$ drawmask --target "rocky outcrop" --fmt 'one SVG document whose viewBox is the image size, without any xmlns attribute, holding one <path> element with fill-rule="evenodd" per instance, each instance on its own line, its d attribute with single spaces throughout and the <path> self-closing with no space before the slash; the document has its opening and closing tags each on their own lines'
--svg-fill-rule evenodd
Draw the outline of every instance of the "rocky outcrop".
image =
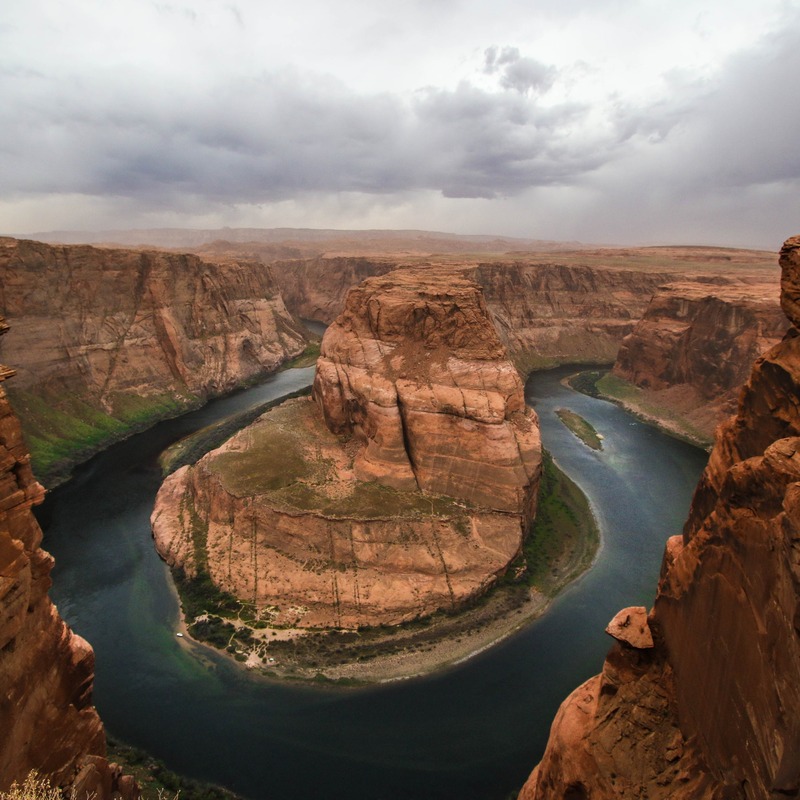
<svg viewBox="0 0 800 800">
<path fill-rule="evenodd" d="M 656 647 L 644 651 L 619 641 L 609 653 L 601 675 L 584 684 L 564 702 L 554 723 L 545 755 L 519 796 L 526 798 L 580 797 L 717 798 L 780 798 L 800 796 L 800 472 L 800 342 L 796 287 L 800 282 L 800 237 L 788 240 L 781 251 L 782 303 L 793 326 L 783 341 L 757 361 L 742 393 L 737 415 L 719 429 L 713 453 L 696 492 L 684 533 L 668 541 L 655 605 L 647 620 Z"/>
<path fill-rule="evenodd" d="M 355 460 L 355 476 L 361 480 L 376 480 L 389 486 L 451 496 L 481 507 L 529 515 L 533 499 L 532 477 L 539 468 L 540 444 L 533 413 L 525 406 L 522 383 L 492 325 L 479 286 L 451 271 L 429 269 L 421 271 L 400 271 L 366 281 L 349 293 L 343 313 L 325 334 L 312 392 L 331 431 L 355 437 L 364 443 Z"/>
<path fill-rule="evenodd" d="M 0 238 L 0 308 L 13 327 L 1 346 L 4 360 L 20 366 L 11 397 L 33 451 L 38 475 L 50 475 L 131 431 L 264 375 L 304 349 L 302 330 L 287 311 L 268 270 L 234 262 L 222 264 L 204 262 L 195 256 L 145 251 L 101 249 L 85 246 L 51 246 L 35 242 Z"/>
<path fill-rule="evenodd" d="M 491 326 L 478 286 L 455 273 L 409 271 L 369 280 L 350 293 L 343 314 L 325 333 L 312 402 L 301 398 L 274 409 L 197 463 L 170 476 L 160 490 L 151 522 L 160 554 L 191 577 L 208 575 L 217 586 L 255 605 L 262 620 L 302 628 L 393 624 L 457 606 L 487 589 L 517 555 L 534 510 L 540 469 L 539 431 L 535 414 L 525 407 L 521 381 Z"/>
<path fill-rule="evenodd" d="M 658 289 L 642 318 L 622 343 L 613 370 L 615 375 L 644 390 L 641 400 L 653 407 L 663 406 L 678 412 L 688 424 L 710 440 L 717 424 L 735 411 L 738 394 L 750 371 L 753 361 L 780 341 L 787 330 L 786 320 L 777 301 L 777 278 L 769 283 L 734 282 L 712 285 L 694 282 L 671 283 Z"/>
<path fill-rule="evenodd" d="M 134 782 L 105 760 L 105 733 L 91 700 L 95 656 L 89 644 L 69 629 L 48 597 L 53 559 L 40 547 L 42 533 L 30 509 L 42 500 L 45 492 L 32 475 L 29 457 L 18 420 L 0 386 L 0 688 L 0 792 L 16 781 L 21 783 L 33 768 L 57 785 L 68 785 L 83 771 L 79 787 L 101 785 L 109 790 L 96 793 L 98 798 L 110 798 L 112 790 L 121 790 L 124 798 L 139 796 Z M 2 367 L 0 381 L 12 375 L 14 370 Z M 89 781 L 90 771 L 98 781 Z M 7 328 L 0 319 L 0 331 Z"/>
</svg>

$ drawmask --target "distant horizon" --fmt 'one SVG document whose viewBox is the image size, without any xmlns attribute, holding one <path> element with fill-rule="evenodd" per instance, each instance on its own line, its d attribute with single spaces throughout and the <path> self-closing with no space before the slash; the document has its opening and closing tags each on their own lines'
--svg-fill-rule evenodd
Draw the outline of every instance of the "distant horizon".
<svg viewBox="0 0 800 800">
<path fill-rule="evenodd" d="M 704 243 L 688 241 L 620 242 L 604 242 L 508 235 L 497 233 L 467 233 L 419 228 L 349 228 L 294 226 L 238 226 L 227 225 L 215 227 L 193 226 L 165 226 L 97 229 L 58 229 L 20 233 L 0 233 L 0 237 L 35 240 L 51 244 L 118 244 L 122 246 L 151 245 L 156 246 L 195 247 L 217 241 L 225 241 L 225 237 L 214 234 L 255 232 L 266 233 L 285 232 L 287 236 L 264 239 L 259 243 L 275 243 L 298 241 L 291 237 L 290 233 L 318 234 L 307 240 L 323 242 L 338 235 L 413 235 L 455 240 L 500 241 L 523 244 L 549 246 L 543 249 L 592 248 L 696 248 L 750 250 L 764 252 L 777 252 L 785 239 L 797 234 L 789 232 L 775 247 L 714 242 Z M 209 235 L 200 242 L 192 244 L 162 245 L 144 240 L 135 244 L 130 239 L 137 234 L 168 234 L 192 233 Z M 234 243 L 243 244 L 256 239 L 237 238 Z M 126 240 L 115 242 L 112 236 L 121 236 Z"/>
</svg>

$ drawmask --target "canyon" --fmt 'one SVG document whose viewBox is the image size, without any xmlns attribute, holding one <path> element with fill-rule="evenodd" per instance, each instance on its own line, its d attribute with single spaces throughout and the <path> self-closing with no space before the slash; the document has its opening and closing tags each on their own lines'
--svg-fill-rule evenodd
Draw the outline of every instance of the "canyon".
<svg viewBox="0 0 800 800">
<path fill-rule="evenodd" d="M 451 270 L 401 270 L 365 281 L 348 293 L 343 312 L 325 332 L 311 400 L 297 399 L 273 409 L 194 465 L 181 468 L 163 482 L 151 520 L 157 548 L 169 564 L 193 578 L 206 573 L 217 587 L 255 606 L 256 620 L 301 629 L 394 625 L 460 606 L 492 585 L 520 552 L 522 541 L 535 511 L 542 450 L 535 413 L 525 406 L 522 383 L 493 327 L 478 285 Z"/>
<path fill-rule="evenodd" d="M 258 609 L 259 622 L 301 629 L 398 623 L 460 605 L 487 590 L 518 553 L 522 533 L 534 510 L 539 461 L 537 434 L 516 371 L 567 361 L 616 361 L 615 374 L 659 401 L 678 408 L 705 436 L 730 409 L 750 360 L 771 347 L 745 386 L 737 419 L 722 428 L 683 536 L 669 541 L 655 607 L 632 641 L 624 614 L 612 629 L 619 637 L 600 675 L 580 688 L 558 713 L 550 746 L 521 797 L 763 797 L 797 795 L 798 733 L 789 710 L 797 708 L 796 533 L 797 340 L 794 327 L 785 340 L 769 264 L 724 261 L 720 268 L 684 253 L 634 268 L 609 255 L 601 266 L 584 264 L 592 253 L 492 258 L 365 255 L 303 258 L 263 266 L 217 246 L 217 256 L 58 246 L 0 238 L 0 300 L 14 327 L 0 341 L 3 360 L 19 366 L 8 395 L 41 459 L 37 474 L 57 482 L 80 459 L 133 430 L 263 376 L 305 348 L 306 336 L 292 314 L 334 323 L 323 347 L 313 401 L 299 399 L 272 412 L 193 466 L 168 479 L 153 516 L 163 557 L 192 576 L 203 575 Z M 92 649 L 64 625 L 46 595 L 51 564 L 29 508 L 43 496 L 5 393 L 0 402 L 4 473 L 0 618 L 0 676 L 10 689 L 0 710 L 2 727 L 14 733 L 0 756 L 0 789 L 35 765 L 64 784 L 133 797 L 136 787 L 105 759 L 103 728 L 91 704 Z M 783 308 L 797 327 L 798 240 L 789 240 L 782 253 Z"/>
<path fill-rule="evenodd" d="M 800 792 L 800 732 L 796 719 L 800 700 L 800 576 L 798 572 L 800 533 L 800 313 L 800 237 L 793 237 L 781 248 L 781 306 L 792 326 L 784 339 L 756 362 L 740 396 L 737 414 L 719 428 L 710 460 L 695 493 L 683 534 L 668 539 L 655 603 L 645 621 L 654 647 L 620 637 L 608 654 L 602 672 L 575 690 L 563 703 L 553 723 L 546 751 L 519 796 L 524 799 L 645 797 L 656 798 L 759 798 L 796 797 Z"/>
<path fill-rule="evenodd" d="M 681 420 L 677 430 L 688 432 L 691 438 L 703 444 L 712 442 L 716 425 L 735 411 L 739 392 L 754 360 L 780 342 L 787 330 L 786 320 L 776 300 L 777 286 L 775 281 L 731 281 L 727 283 L 677 282 L 658 287 L 641 319 L 621 343 L 612 374 L 639 390 L 632 392 L 611 380 L 601 386 L 606 393 L 617 394 L 634 412 L 651 412 L 663 418 Z"/>
<path fill-rule="evenodd" d="M 12 327 L 2 346 L 2 358 L 17 367 L 17 377 L 9 393 L 34 456 L 35 474 L 51 485 L 67 475 L 72 465 L 120 437 L 268 374 L 289 358 L 303 352 L 307 335 L 286 309 L 267 268 L 256 270 L 234 261 L 211 264 L 193 255 L 74 246 L 59 246 L 2 238 L 0 242 L 0 308 Z"/>
<path fill-rule="evenodd" d="M 42 532 L 30 509 L 44 498 L 44 489 L 34 478 L 19 422 L 0 384 L 0 686 L 0 704 L 0 792 L 8 789 L 13 782 L 22 783 L 30 771 L 36 769 L 56 785 L 71 787 L 79 798 L 88 793 L 99 800 L 109 800 L 113 796 L 129 800 L 140 796 L 134 780 L 105 758 L 106 746 L 104 728 L 92 703 L 94 656 L 91 646 L 65 624 L 48 596 L 53 559 L 41 548 Z M 12 368 L 0 367 L 0 383 L 15 375 Z M 0 334 L 6 334 L 9 326 L 0 317 Z"/>
</svg>

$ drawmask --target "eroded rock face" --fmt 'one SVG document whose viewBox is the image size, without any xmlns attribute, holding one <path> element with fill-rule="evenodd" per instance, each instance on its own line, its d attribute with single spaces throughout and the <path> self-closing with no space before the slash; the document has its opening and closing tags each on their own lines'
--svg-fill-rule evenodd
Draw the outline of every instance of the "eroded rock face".
<svg viewBox="0 0 800 800">
<path fill-rule="evenodd" d="M 90 644 L 67 628 L 48 596 L 53 558 L 40 547 L 42 533 L 30 509 L 42 500 L 45 492 L 32 475 L 29 456 L 18 421 L 0 385 L 0 792 L 16 781 L 21 783 L 33 768 L 57 785 L 71 784 L 85 757 L 96 756 L 95 772 L 108 786 L 108 793 L 98 793 L 97 798 L 109 798 L 122 776 L 104 758 L 106 744 L 103 726 L 91 702 L 95 658 Z M 138 791 L 130 778 L 125 778 L 126 798 L 138 797 Z M 0 382 L 13 374 L 13 370 L 0 367 Z M 0 332 L 7 327 L 0 318 Z"/>
<path fill-rule="evenodd" d="M 655 641 L 654 650 L 640 651 L 617 643 L 607 658 L 603 672 L 567 699 L 554 722 L 546 753 L 521 794 L 521 798 L 645 796 L 651 798 L 759 798 L 797 797 L 800 792 L 800 451 L 800 337 L 794 326 L 785 339 L 757 362 L 744 389 L 736 416 L 720 428 L 712 457 L 698 487 L 683 536 L 672 537 L 667 545 L 657 597 L 649 622 Z M 783 303 L 796 327 L 793 292 L 800 279 L 800 239 L 794 237 L 782 249 Z"/>
<path fill-rule="evenodd" d="M 191 255 L 95 248 L 86 246 L 51 246 L 35 242 L 0 238 L 0 308 L 13 327 L 2 343 L 3 359 L 20 367 L 11 395 L 35 454 L 42 453 L 41 466 L 46 474 L 85 456 L 135 427 L 163 418 L 272 370 L 305 347 L 304 336 L 286 308 L 267 268 L 238 263 L 212 264 Z"/>
<path fill-rule="evenodd" d="M 487 308 L 500 338 L 512 359 L 524 370 L 562 362 L 613 362 L 624 336 L 631 332 L 658 286 L 679 276 L 667 271 L 638 271 L 520 260 L 478 264 L 467 262 L 456 268 L 482 287 Z M 279 262 L 272 267 L 289 309 L 299 316 L 331 323 L 342 310 L 347 292 L 367 277 L 384 275 L 403 266 L 402 260 L 390 259 L 341 257 Z M 432 260 L 431 269 L 438 269 Z"/>
<path fill-rule="evenodd" d="M 368 280 L 349 293 L 345 310 L 325 334 L 314 385 L 314 396 L 331 431 L 351 435 L 365 444 L 354 461 L 357 478 L 376 481 L 401 489 L 414 489 L 459 498 L 481 507 L 530 515 L 532 492 L 540 462 L 540 441 L 535 416 L 525 405 L 521 379 L 510 362 L 490 320 L 478 285 L 450 271 L 407 270 Z"/>
<path fill-rule="evenodd" d="M 525 408 L 521 382 L 491 326 L 477 285 L 456 275 L 409 272 L 370 280 L 350 293 L 345 312 L 325 333 L 313 400 L 299 399 L 275 408 L 194 465 L 172 474 L 161 487 L 151 521 L 159 553 L 191 576 L 206 574 L 221 588 L 256 605 L 262 618 L 275 624 L 307 628 L 394 624 L 456 606 L 486 590 L 516 557 L 534 511 L 540 468 L 540 444 L 536 416 Z"/>
<path fill-rule="evenodd" d="M 718 283 L 714 285 L 686 281 L 660 287 L 634 329 L 623 341 L 616 359 L 614 374 L 646 391 L 651 400 L 674 409 L 695 428 L 710 440 L 717 424 L 735 411 L 738 394 L 750 372 L 753 361 L 778 343 L 787 331 L 786 320 L 776 299 L 776 283 Z"/>
</svg>

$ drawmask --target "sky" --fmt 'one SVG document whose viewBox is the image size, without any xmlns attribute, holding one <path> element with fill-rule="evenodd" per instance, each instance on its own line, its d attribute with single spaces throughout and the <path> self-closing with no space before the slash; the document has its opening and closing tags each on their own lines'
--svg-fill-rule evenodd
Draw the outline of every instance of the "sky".
<svg viewBox="0 0 800 800">
<path fill-rule="evenodd" d="M 0 6 L 0 233 L 174 227 L 406 228 L 612 244 L 712 244 L 777 249 L 786 237 L 800 233 L 800 0 L 313 0 L 4 0 Z"/>
</svg>

